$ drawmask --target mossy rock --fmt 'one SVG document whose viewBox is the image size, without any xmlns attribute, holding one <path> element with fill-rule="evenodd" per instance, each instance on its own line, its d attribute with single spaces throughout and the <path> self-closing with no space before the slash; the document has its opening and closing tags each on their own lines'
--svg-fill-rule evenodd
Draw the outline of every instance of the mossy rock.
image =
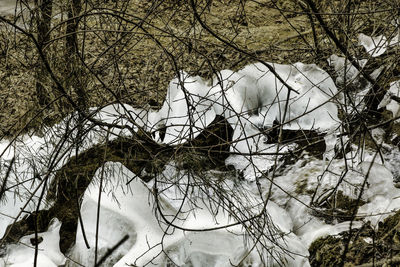
<svg viewBox="0 0 400 267">
<path fill-rule="evenodd" d="M 320 238 L 314 241 L 309 248 L 310 256 L 310 262 L 311 266 L 350 266 L 367 264 L 364 266 L 399 266 L 400 260 L 400 210 L 396 213 L 389 217 L 379 224 L 378 230 L 372 228 L 368 223 L 359 229 L 354 229 L 351 234 L 347 231 L 335 236 L 329 236 Z M 345 257 L 343 255 L 347 246 Z"/>
<path fill-rule="evenodd" d="M 310 262 L 311 266 L 338 266 L 342 265 L 342 260 L 340 256 L 343 252 L 344 248 L 340 237 L 329 236 L 327 237 L 318 239 L 312 243 L 309 249 L 310 255 Z"/>
</svg>

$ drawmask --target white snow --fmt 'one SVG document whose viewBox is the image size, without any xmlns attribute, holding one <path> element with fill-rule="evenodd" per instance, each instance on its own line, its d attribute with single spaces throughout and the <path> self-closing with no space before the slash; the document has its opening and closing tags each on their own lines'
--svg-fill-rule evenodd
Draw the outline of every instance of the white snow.
<svg viewBox="0 0 400 267">
<path fill-rule="evenodd" d="M 363 46 L 367 52 L 372 56 L 370 57 L 377 57 L 385 53 L 387 49 L 394 46 L 399 44 L 399 40 L 400 34 L 397 22 L 393 23 L 397 28 L 395 32 L 386 38 L 384 35 L 375 36 L 375 37 L 368 36 L 362 33 L 361 32 L 358 36 L 359 45 Z"/>
<path fill-rule="evenodd" d="M 348 60 L 344 57 L 341 57 L 335 54 L 334 54 L 329 57 L 328 62 L 329 65 L 334 67 L 335 73 L 337 77 L 336 80 L 336 84 L 340 85 L 344 85 L 344 83 L 354 85 L 359 85 L 361 80 L 360 73 L 358 69 Z M 362 68 L 367 64 L 368 60 L 366 59 L 360 59 L 362 60 L 357 60 L 358 64 Z"/>
<path fill-rule="evenodd" d="M 167 126 L 164 143 L 173 144 L 182 143 L 197 136 L 202 130 L 212 122 L 216 115 L 223 115 L 231 124 L 236 131 L 234 141 L 242 139 L 244 132 L 249 131 L 245 136 L 258 134 L 257 128 L 272 127 L 274 119 L 280 121 L 286 129 L 314 129 L 324 131 L 333 127 L 338 122 L 336 106 L 333 102 L 337 92 L 336 86 L 327 73 L 314 64 L 296 63 L 292 65 L 271 64 L 284 81 L 298 93 L 292 92 L 288 93 L 288 88 L 277 79 L 264 65 L 257 63 L 248 66 L 237 72 L 229 70 L 222 70 L 211 82 L 211 87 L 200 76 L 191 76 L 184 72 L 170 82 L 166 98 L 158 114 L 151 116 L 159 118 L 158 127 Z M 238 144 L 237 151 L 244 152 Z"/>
<path fill-rule="evenodd" d="M 37 266 L 49 267 L 53 267 L 59 266 L 64 264 L 66 260 L 65 256 L 60 252 L 59 245 L 59 231 L 62 224 L 56 219 L 54 219 L 47 231 L 42 233 L 38 233 L 38 236 L 43 239 L 38 245 L 38 249 Z M 34 266 L 34 259 L 35 247 L 31 244 L 30 240 L 36 236 L 33 234 L 31 235 L 25 236 L 20 239 L 17 244 L 12 244 L 8 245 L 7 250 L 7 256 L 3 258 L 6 265 L 12 267 L 17 267 Z"/>
<path fill-rule="evenodd" d="M 386 109 L 392 112 L 393 118 L 399 117 L 400 113 L 399 114 L 400 107 L 400 103 L 390 98 L 393 96 L 400 97 L 400 80 L 389 83 L 391 84 L 389 89 L 382 100 L 379 105 L 380 108 L 386 107 Z"/>
<path fill-rule="evenodd" d="M 15 141 L 11 144 L 7 141 L 0 142 L 0 174 L 4 177 L 12 158 L 15 157 L 15 161 L 9 175 L 6 187 L 10 189 L 5 192 L 4 201 L 0 207 L 0 236 L 4 234 L 6 227 L 17 219 L 16 217 L 26 215 L 22 212 L 29 212 L 34 210 L 37 206 L 37 202 L 42 190 L 43 178 L 48 177 L 50 183 L 53 175 L 53 171 L 49 172 L 62 166 L 75 153 L 73 144 L 76 142 L 77 129 L 76 114 L 72 114 L 66 118 L 60 123 L 50 128 L 44 130 L 45 133 L 42 137 L 25 135 Z M 140 109 L 135 109 L 128 105 L 119 105 L 115 104 L 106 106 L 101 109 L 93 108 L 88 112 L 92 113 L 94 118 L 107 123 L 114 123 L 121 126 L 129 126 L 134 130 L 146 123 L 146 112 Z M 104 140 L 109 134 L 109 139 L 113 139 L 120 135 L 130 135 L 130 131 L 127 129 L 112 128 L 108 134 L 108 129 L 97 126 L 94 128 L 92 123 L 86 122 L 82 125 L 82 129 L 87 132 L 82 138 L 80 152 Z M 46 207 L 46 193 L 40 206 Z M 49 162 L 55 162 L 55 165 L 49 165 Z M 21 186 L 15 186 L 22 182 Z"/>
<path fill-rule="evenodd" d="M 163 248 L 170 260 L 179 265 L 191 263 L 195 266 L 229 266 L 242 260 L 251 245 L 251 241 L 247 246 L 244 240 L 244 231 L 239 225 L 218 230 L 202 232 L 188 232 L 170 227 L 157 221 L 153 208 L 155 204 L 154 198 L 150 193 L 150 184 L 146 185 L 136 177 L 127 187 L 124 183 L 136 176 L 118 163 L 106 163 L 106 173 L 112 174 L 104 176 L 108 184 L 104 186 L 100 213 L 106 218 L 102 219 L 99 234 L 99 245 L 101 249 L 109 248 L 118 241 L 118 239 L 127 233 L 133 234 L 133 241 L 128 251 L 122 250 L 117 255 L 124 255 L 117 263 L 113 262 L 113 257 L 109 260 L 117 266 L 124 266 L 130 264 L 154 266 L 159 263 L 164 267 L 167 261 L 165 256 L 161 253 Z M 204 202 L 198 201 L 195 208 L 184 202 L 180 212 L 169 200 L 177 197 L 177 191 L 168 186 L 169 190 L 165 191 L 160 197 L 163 214 L 172 220 L 173 216 L 178 216 L 172 223 L 187 229 L 204 229 L 231 224 L 235 221 L 221 210 L 216 216 L 210 213 L 209 208 Z M 85 249 L 80 229 L 77 234 L 77 243 L 70 257 L 89 266 L 93 264 L 93 249 L 98 193 L 98 183 L 95 183 L 88 189 L 83 201 L 82 209 L 83 219 L 91 249 Z M 308 253 L 307 249 L 291 231 L 293 227 L 291 220 L 284 210 L 271 201 L 268 205 L 267 210 L 277 229 L 288 236 L 277 243 L 290 251 L 304 256 L 294 255 L 286 256 L 287 266 L 296 266 L 301 262 L 303 266 L 308 266 L 306 257 Z M 247 260 L 253 262 L 254 266 L 259 266 L 260 259 L 256 253 L 252 252 Z M 118 219 L 124 227 L 112 227 Z M 99 180 L 100 169 L 95 180 Z M 277 262 L 271 258 L 271 263 Z M 160 243 L 163 238 L 163 247 Z M 274 246 L 271 242 L 270 246 Z"/>
<path fill-rule="evenodd" d="M 170 82 L 166 98 L 159 112 L 159 116 L 162 120 L 159 124 L 167 126 L 164 142 L 170 144 L 179 144 L 195 137 L 214 120 L 215 116 L 214 108 L 212 108 L 213 100 L 210 95 L 210 91 L 204 80 L 200 76 L 191 77 L 183 71 L 179 76 Z"/>
<path fill-rule="evenodd" d="M 400 208 L 400 190 L 394 186 L 392 173 L 382 164 L 365 161 L 359 164 L 362 174 L 366 176 L 368 184 L 367 185 L 368 188 L 363 195 L 368 202 L 359 208 L 358 215 L 368 215 L 367 220 L 371 222 L 372 225 L 377 225 L 378 222 L 381 221 L 387 217 L 394 211 Z"/>
<path fill-rule="evenodd" d="M 268 68 L 260 63 L 250 65 L 235 73 L 228 70 L 221 71 L 219 76 L 213 79 L 212 95 L 215 96 L 216 102 L 215 109 L 217 114 L 222 114 L 227 118 L 235 122 L 234 118 L 238 116 L 248 118 L 242 115 L 248 113 L 250 121 L 254 123 L 257 127 L 272 127 L 274 119 L 284 124 L 285 129 L 316 129 L 325 130 L 330 128 L 337 123 L 337 109 L 333 99 L 337 94 L 337 90 L 333 81 L 326 72 L 319 68 L 314 64 L 304 64 L 299 62 L 292 65 L 284 65 L 271 63 L 275 70 L 287 84 L 291 86 L 296 92 L 289 92 L 288 88 L 277 79 L 273 73 L 268 70 Z M 322 109 L 317 108 L 323 105 Z"/>
<path fill-rule="evenodd" d="M 362 45 L 369 54 L 373 57 L 377 57 L 381 55 L 385 52 L 386 52 L 387 44 L 387 40 L 385 36 L 381 35 L 375 37 L 371 37 L 366 35 L 362 33 L 361 32 L 358 36 L 359 45 Z"/>
<path fill-rule="evenodd" d="M 94 179 L 83 197 L 81 209 L 83 224 L 90 248 L 85 247 L 80 222 L 77 231 L 76 244 L 67 256 L 87 266 L 94 265 L 96 231 L 100 180 L 103 179 L 101 194 L 98 247 L 98 259 L 125 236 L 130 236 L 106 261 L 107 266 L 124 266 L 128 264 L 155 266 L 165 266 L 172 262 L 180 266 L 228 266 L 241 262 L 253 266 L 263 266 L 259 253 L 270 267 L 283 263 L 287 266 L 308 266 L 308 247 L 316 238 L 362 226 L 362 222 L 326 222 L 318 213 L 319 207 L 310 205 L 313 196 L 308 192 L 315 192 L 314 203 L 321 204 L 335 186 L 346 196 L 356 200 L 363 189 L 361 199 L 367 203 L 360 207 L 357 215 L 375 224 L 400 206 L 399 190 L 393 186 L 393 174 L 400 161 L 398 150 L 384 154 L 383 161 L 372 151 L 366 149 L 363 153 L 347 152 L 346 159 L 333 159 L 339 122 L 336 102 L 341 101 L 335 84 L 329 75 L 314 64 L 296 63 L 292 65 L 271 64 L 284 81 L 296 91 L 290 91 L 263 65 L 256 62 L 238 71 L 222 70 L 210 81 L 182 72 L 170 82 L 166 98 L 160 110 L 138 109 L 125 104 L 114 104 L 98 109 L 90 109 L 94 119 L 119 126 L 113 127 L 96 126 L 86 121 L 79 126 L 87 131 L 82 138 L 80 151 L 120 135 L 129 136 L 140 127 L 149 132 L 155 132 L 165 125 L 167 134 L 163 140 L 156 134 L 155 141 L 174 145 L 181 144 L 195 137 L 212 122 L 216 115 L 223 115 L 234 129 L 231 153 L 225 165 L 232 165 L 243 174 L 244 181 L 224 173 L 221 179 L 216 171 L 200 175 L 180 170 L 173 161 L 166 165 L 165 170 L 149 183 L 144 183 L 120 163 L 108 162 L 96 172 Z M 77 114 L 71 114 L 63 122 L 46 130 L 43 136 L 24 136 L 6 149 L 7 141 L 0 142 L 1 165 L 0 173 L 4 175 L 12 158 L 16 160 L 9 178 L 9 186 L 36 176 L 46 177 L 48 170 L 60 168 L 74 153 L 74 145 L 78 132 Z M 271 168 L 279 166 L 281 157 L 275 153 L 285 154 L 296 148 L 295 144 L 284 145 L 268 144 L 263 132 L 274 126 L 274 121 L 286 129 L 307 129 L 326 133 L 327 150 L 322 161 L 304 155 L 302 159 L 272 177 Z M 31 195 L 35 195 L 25 210 L 30 211 L 35 207 L 40 190 L 40 178 L 6 192 L 0 211 L 0 232 L 4 233 L 6 226 L 12 222 Z M 39 266 L 55 266 L 63 264 L 65 260 L 58 247 L 60 223 L 56 221 L 47 231 L 39 234 L 44 238 L 39 245 Z M 25 266 L 32 263 L 33 248 L 25 246 L 32 236 L 21 238 L 21 243 L 7 245 L 7 255 L 0 260 L 13 266 Z M 261 218 L 268 224 L 258 230 L 258 220 L 235 225 L 239 221 L 256 215 L 263 211 Z M 333 54 L 331 61 L 335 69 L 344 75 L 345 60 Z M 248 233 L 258 233 L 264 245 L 272 249 L 269 254 L 258 244 L 253 243 Z M 224 194 L 221 202 L 229 200 L 232 205 L 216 205 L 209 199 L 218 199 L 220 191 Z M 350 65 L 347 80 L 352 81 L 358 79 L 359 73 Z M 387 100 L 381 104 L 397 115 L 399 107 Z M 372 132 L 377 143 L 382 143 L 382 130 L 377 129 Z M 399 86 L 397 82 L 391 84 L 390 93 L 399 95 Z M 186 186 L 190 183 L 197 184 L 187 192 Z M 47 165 L 52 159 L 57 163 L 53 166 Z M 74 266 L 73 262 L 67 260 L 67 266 Z M 178 227 L 170 226 L 165 218 Z M 215 227 L 220 229 L 209 231 L 204 230 Z M 20 194 L 14 200 L 14 193 Z M 235 224 L 226 228 L 221 226 Z M 42 203 L 43 207 L 50 203 Z"/>
</svg>

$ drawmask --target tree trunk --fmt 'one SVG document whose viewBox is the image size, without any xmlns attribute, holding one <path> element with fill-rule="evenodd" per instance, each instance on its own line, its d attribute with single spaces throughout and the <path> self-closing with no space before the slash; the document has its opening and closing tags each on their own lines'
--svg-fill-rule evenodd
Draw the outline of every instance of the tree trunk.
<svg viewBox="0 0 400 267">
<path fill-rule="evenodd" d="M 82 9 L 82 0 L 72 0 L 68 8 L 68 18 L 66 30 L 66 48 L 65 52 L 66 72 L 67 86 L 65 87 L 75 92 L 78 98 L 78 105 L 82 110 L 86 109 L 87 105 L 87 97 L 85 89 L 86 87 L 85 76 L 87 76 L 83 73 L 83 68 L 78 55 L 78 42 L 77 33 L 79 26 L 79 22 L 80 20 L 79 15 Z"/>
<path fill-rule="evenodd" d="M 45 51 L 44 47 L 46 43 L 50 40 L 49 29 L 50 31 L 52 12 L 52 7 L 53 5 L 52 0 L 35 0 L 35 6 L 37 10 L 36 20 L 37 26 L 37 36 L 38 42 L 44 52 Z M 40 60 L 38 67 L 36 71 L 36 89 L 38 102 L 41 107 L 47 105 L 50 101 L 49 95 L 45 87 L 46 82 L 47 78 L 47 71 Z"/>
</svg>

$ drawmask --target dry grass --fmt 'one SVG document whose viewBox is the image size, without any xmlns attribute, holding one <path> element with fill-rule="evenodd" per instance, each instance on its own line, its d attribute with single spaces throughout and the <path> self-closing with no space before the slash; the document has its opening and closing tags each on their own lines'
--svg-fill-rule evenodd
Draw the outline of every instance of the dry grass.
<svg viewBox="0 0 400 267">
<path fill-rule="evenodd" d="M 215 70 L 228 69 L 238 69 L 255 60 L 247 57 L 220 42 L 194 22 L 193 12 L 187 1 L 162 1 L 155 7 L 156 1 L 133 0 L 108 3 L 107 10 L 88 5 L 86 10 L 90 15 L 81 20 L 78 36 L 78 46 L 88 70 L 80 64 L 76 66 L 79 77 L 66 73 L 64 67 L 67 60 L 64 55 L 65 39 L 65 11 L 65 6 L 59 5 L 54 7 L 53 29 L 50 42 L 45 49 L 54 72 L 64 85 L 70 84 L 70 80 L 79 79 L 89 96 L 87 106 L 100 106 L 117 100 L 139 106 L 160 104 L 163 100 L 169 82 L 180 68 L 192 74 L 210 78 Z M 298 61 L 325 64 L 326 58 L 334 49 L 328 38 L 317 27 L 318 43 L 322 57 L 318 57 L 313 53 L 314 43 L 309 19 L 299 6 L 288 0 L 271 1 L 267 0 L 245 2 L 221 0 L 207 5 L 205 0 L 198 7 L 198 11 L 211 29 L 240 48 L 255 54 L 261 59 L 281 63 L 289 63 Z M 29 39 L 0 23 L 0 132 L 4 135 L 12 135 L 22 129 L 39 110 L 35 94 L 35 70 L 38 65 L 38 55 Z M 71 110 L 68 106 L 59 101 L 38 115 L 28 128 L 35 129 L 44 122 L 54 123 Z M 375 17 L 383 15 L 370 16 L 366 22 L 363 16 L 353 18 L 359 27 L 376 33 L 379 26 Z M 51 79 L 47 79 L 43 82 L 52 100 L 60 97 Z M 340 2 L 329 3 L 323 10 L 327 12 L 336 12 Z M 333 27 L 340 22 L 340 17 L 336 16 L 326 18 Z M 31 18 L 29 13 L 24 13 L 17 22 L 22 24 L 22 17 L 28 22 Z M 73 88 L 67 88 L 69 93 L 76 98 Z M 365 4 L 362 10 L 368 10 L 369 6 Z M 124 16 L 114 10 L 124 11 Z M 287 12 L 288 9 L 298 13 Z"/>
</svg>

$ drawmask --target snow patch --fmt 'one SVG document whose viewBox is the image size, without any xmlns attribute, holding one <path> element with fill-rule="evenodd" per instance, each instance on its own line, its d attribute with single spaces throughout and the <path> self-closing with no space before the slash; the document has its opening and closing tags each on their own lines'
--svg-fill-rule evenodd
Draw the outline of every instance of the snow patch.
<svg viewBox="0 0 400 267">
<path fill-rule="evenodd" d="M 400 111 L 400 106 L 399 102 L 392 99 L 392 97 L 400 97 L 400 80 L 391 83 L 390 84 L 390 88 L 389 88 L 381 102 L 380 102 L 378 107 L 381 108 L 386 107 L 386 109 L 392 112 L 393 118 L 397 118 L 400 114 L 399 109 Z M 397 119 L 396 122 L 398 121 Z"/>
<path fill-rule="evenodd" d="M 377 57 L 381 55 L 386 52 L 387 47 L 388 43 L 386 37 L 382 35 L 377 36 L 375 37 L 371 37 L 366 35 L 362 33 L 361 32 L 358 36 L 359 45 L 362 45 L 369 54 L 373 57 Z"/>
<path fill-rule="evenodd" d="M 62 266 L 66 260 L 65 256 L 60 252 L 59 245 L 59 231 L 62 224 L 56 219 L 54 219 L 46 232 L 38 233 L 38 237 L 43 240 L 38 245 L 38 249 L 37 266 L 50 267 Z M 25 236 L 20 239 L 17 244 L 11 244 L 7 246 L 7 255 L 2 259 L 7 266 L 17 267 L 34 266 L 35 245 L 34 247 L 31 242 L 35 237 L 34 233 L 30 235 Z"/>
</svg>

